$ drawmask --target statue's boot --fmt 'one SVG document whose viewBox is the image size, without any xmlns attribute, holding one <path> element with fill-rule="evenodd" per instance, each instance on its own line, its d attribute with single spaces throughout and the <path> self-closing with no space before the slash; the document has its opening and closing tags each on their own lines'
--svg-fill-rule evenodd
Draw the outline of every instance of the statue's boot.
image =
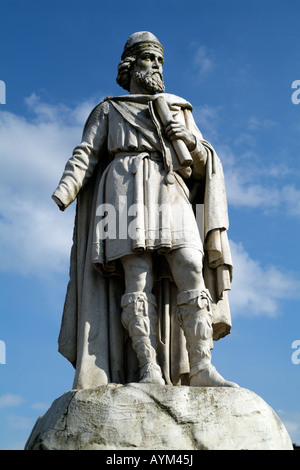
<svg viewBox="0 0 300 470">
<path fill-rule="evenodd" d="M 178 318 L 185 335 L 190 365 L 190 386 L 203 387 L 239 387 L 235 383 L 225 380 L 217 371 L 211 363 L 211 351 L 213 343 L 213 335 L 211 305 L 211 300 L 207 290 L 201 291 L 187 291 L 183 292 L 178 295 Z"/>
<path fill-rule="evenodd" d="M 156 304 L 155 299 L 153 295 L 147 295 L 141 291 L 122 295 L 122 324 L 128 332 L 131 339 L 133 348 L 137 356 L 140 370 L 140 383 L 151 383 L 164 385 L 165 382 L 162 376 L 161 369 L 157 363 L 156 352 L 156 325 L 157 321 Z"/>
</svg>

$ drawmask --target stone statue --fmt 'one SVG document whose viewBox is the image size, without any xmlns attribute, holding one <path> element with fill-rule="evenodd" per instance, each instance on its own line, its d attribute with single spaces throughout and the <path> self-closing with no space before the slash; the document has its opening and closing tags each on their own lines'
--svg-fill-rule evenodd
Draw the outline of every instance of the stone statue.
<svg viewBox="0 0 300 470">
<path fill-rule="evenodd" d="M 212 343 L 230 333 L 231 320 L 227 294 L 232 280 L 232 264 L 227 235 L 228 223 L 227 205 L 222 165 L 212 146 L 204 140 L 192 117 L 192 104 L 177 96 L 165 93 L 162 70 L 164 60 L 163 47 L 153 34 L 143 31 L 132 34 L 126 43 L 118 69 L 117 83 L 130 93 L 116 97 L 108 97 L 92 111 L 85 125 L 82 140 L 67 163 L 59 184 L 52 197 L 63 211 L 77 198 L 77 202 L 69 280 L 59 340 L 59 350 L 76 368 L 73 388 L 92 388 L 112 382 L 121 384 L 132 382 L 177 385 L 228 387 L 237 385 L 224 379 L 211 364 Z"/>
</svg>

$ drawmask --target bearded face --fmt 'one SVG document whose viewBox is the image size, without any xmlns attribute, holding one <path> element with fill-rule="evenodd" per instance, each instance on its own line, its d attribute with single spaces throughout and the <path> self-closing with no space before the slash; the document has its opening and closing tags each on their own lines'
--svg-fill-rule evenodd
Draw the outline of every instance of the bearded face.
<svg viewBox="0 0 300 470">
<path fill-rule="evenodd" d="M 162 71 L 164 59 L 162 53 L 154 48 L 147 47 L 137 55 L 130 72 L 131 76 L 130 87 L 130 93 L 147 93 L 154 94 L 157 92 L 164 92 L 165 89 L 164 84 Z"/>
<path fill-rule="evenodd" d="M 155 92 L 161 93 L 165 91 L 164 81 L 163 80 L 163 76 L 161 72 L 157 71 L 150 70 L 146 71 L 136 70 L 133 74 L 134 77 L 136 81 L 140 83 L 145 89 L 151 93 L 157 93 Z"/>
</svg>

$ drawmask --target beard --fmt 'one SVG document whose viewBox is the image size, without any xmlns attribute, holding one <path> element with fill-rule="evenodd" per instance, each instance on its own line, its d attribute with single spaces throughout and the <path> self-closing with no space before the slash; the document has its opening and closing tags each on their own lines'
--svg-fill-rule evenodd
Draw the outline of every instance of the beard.
<svg viewBox="0 0 300 470">
<path fill-rule="evenodd" d="M 152 93 L 157 92 L 161 93 L 165 91 L 165 88 L 162 74 L 159 72 L 147 72 L 136 71 L 134 74 L 135 79 L 141 83 L 144 87 L 146 89 L 150 92 Z"/>
</svg>

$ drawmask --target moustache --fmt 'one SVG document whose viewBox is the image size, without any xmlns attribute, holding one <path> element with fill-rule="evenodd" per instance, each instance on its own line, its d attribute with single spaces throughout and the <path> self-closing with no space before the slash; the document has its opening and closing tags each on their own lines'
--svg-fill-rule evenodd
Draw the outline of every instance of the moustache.
<svg viewBox="0 0 300 470">
<path fill-rule="evenodd" d="M 162 73 L 161 73 L 158 71 L 149 71 L 145 73 L 145 76 L 149 76 L 153 77 L 157 76 L 162 80 L 163 80 L 163 76 Z"/>
</svg>

